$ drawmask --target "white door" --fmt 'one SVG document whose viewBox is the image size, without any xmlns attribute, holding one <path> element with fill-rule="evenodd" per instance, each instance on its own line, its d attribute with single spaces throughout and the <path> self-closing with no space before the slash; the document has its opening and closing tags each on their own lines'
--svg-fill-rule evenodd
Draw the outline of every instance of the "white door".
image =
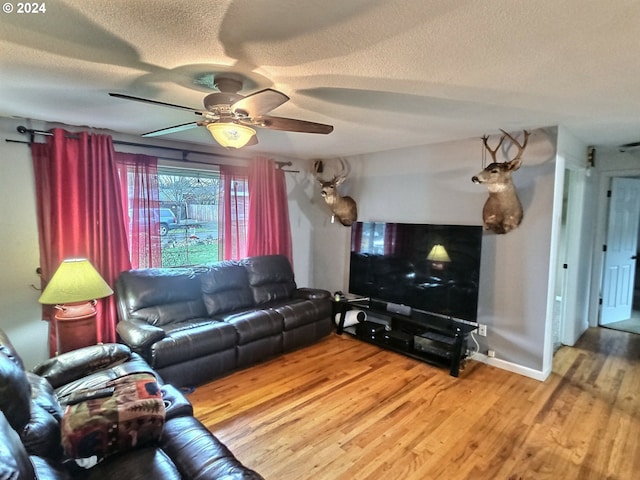
<svg viewBox="0 0 640 480">
<path fill-rule="evenodd" d="M 637 250 L 638 228 L 640 216 L 640 179 L 614 177 L 612 181 L 612 191 L 609 209 L 602 295 L 602 306 L 600 324 L 604 325 L 622 320 L 629 319 L 631 315 Z"/>
</svg>

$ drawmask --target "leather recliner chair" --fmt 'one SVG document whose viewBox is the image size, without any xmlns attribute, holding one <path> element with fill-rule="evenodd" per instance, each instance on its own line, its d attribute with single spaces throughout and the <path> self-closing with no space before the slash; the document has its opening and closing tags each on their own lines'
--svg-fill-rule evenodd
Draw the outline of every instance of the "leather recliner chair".
<svg viewBox="0 0 640 480">
<path fill-rule="evenodd" d="M 235 479 L 256 480 L 263 479 L 259 474 L 243 465 L 231 452 L 193 416 L 191 404 L 176 388 L 163 382 L 144 360 L 123 344 L 109 344 L 92 346 L 61 354 L 27 372 L 20 357 L 4 332 L 0 329 L 0 478 L 65 480 L 74 478 L 93 479 L 185 479 L 196 480 Z M 67 398 L 74 392 L 103 385 L 108 381 L 134 372 L 147 372 L 155 375 L 161 388 L 166 409 L 166 418 L 161 437 L 157 442 L 112 455 L 89 469 L 81 468 L 66 456 L 61 445 L 60 424 Z"/>
</svg>

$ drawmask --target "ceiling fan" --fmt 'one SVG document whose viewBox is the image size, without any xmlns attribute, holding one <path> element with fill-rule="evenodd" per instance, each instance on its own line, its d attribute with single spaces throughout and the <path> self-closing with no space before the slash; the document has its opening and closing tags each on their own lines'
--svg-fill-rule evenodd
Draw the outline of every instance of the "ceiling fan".
<svg viewBox="0 0 640 480">
<path fill-rule="evenodd" d="M 327 134 L 333 131 L 333 126 L 314 122 L 267 115 L 266 114 L 289 100 L 288 96 L 281 92 L 271 89 L 264 89 L 245 96 L 238 93 L 242 88 L 243 80 L 240 75 L 229 73 L 215 75 L 215 86 L 219 90 L 204 97 L 204 111 L 184 106 L 116 93 L 108 93 L 112 97 L 189 111 L 200 117 L 197 121 L 176 125 L 142 134 L 143 137 L 151 137 L 174 133 L 205 125 L 218 143 L 225 147 L 237 148 L 258 143 L 254 127 L 285 131 L 322 134 Z"/>
</svg>

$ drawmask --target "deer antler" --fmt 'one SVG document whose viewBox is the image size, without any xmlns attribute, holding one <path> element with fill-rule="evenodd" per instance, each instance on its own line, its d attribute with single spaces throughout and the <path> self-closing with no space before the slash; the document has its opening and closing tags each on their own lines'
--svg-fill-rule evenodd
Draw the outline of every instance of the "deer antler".
<svg viewBox="0 0 640 480">
<path fill-rule="evenodd" d="M 505 138 L 505 135 L 502 136 L 499 142 L 495 148 L 496 149 L 491 149 L 488 144 L 488 142 L 489 136 L 484 135 L 482 138 L 485 148 L 489 151 L 493 161 L 493 163 L 497 163 L 496 156 L 498 150 L 502 144 Z M 505 133 L 506 134 L 507 133 L 503 131 L 503 133 Z"/>
<path fill-rule="evenodd" d="M 523 130 L 524 136 L 524 140 L 521 145 L 515 138 L 505 131 L 501 129 L 504 135 L 503 138 L 508 137 L 512 143 L 518 147 L 518 151 L 515 157 L 510 161 L 515 161 L 520 159 L 522 155 L 527 144 L 530 132 Z"/>
<path fill-rule="evenodd" d="M 315 160 L 313 164 L 313 175 L 316 180 L 322 184 L 323 180 L 320 176 L 320 172 L 324 171 L 323 170 L 323 161 L 319 159 L 320 160 Z"/>
<path fill-rule="evenodd" d="M 347 175 L 346 168 L 344 161 L 341 157 L 337 159 L 340 166 L 340 170 L 335 175 L 333 179 L 333 182 L 337 184 L 341 183 L 345 180 Z"/>
</svg>

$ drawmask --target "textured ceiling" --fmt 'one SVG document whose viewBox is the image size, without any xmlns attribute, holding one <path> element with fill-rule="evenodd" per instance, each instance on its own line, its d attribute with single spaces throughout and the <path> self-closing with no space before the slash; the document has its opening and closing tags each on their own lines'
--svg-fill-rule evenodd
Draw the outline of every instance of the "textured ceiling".
<svg viewBox="0 0 640 480">
<path fill-rule="evenodd" d="M 238 72 L 247 78 L 243 95 L 267 87 L 285 92 L 291 99 L 270 114 L 332 124 L 335 132 L 325 135 L 258 130 L 259 144 L 246 150 L 308 158 L 358 154 L 479 136 L 505 130 L 561 125 L 589 144 L 603 146 L 640 141 L 640 35 L 638 31 L 640 1 L 537 0 L 528 2 L 509 0 L 172 0 L 46 0 L 46 14 L 0 13 L 0 115 L 108 129 L 134 135 L 196 120 L 189 112 L 109 98 L 107 92 L 117 92 L 200 109 L 210 87 L 195 83 L 195 79 L 217 72 Z M 203 127 L 160 138 L 215 146 L 208 132 Z"/>
</svg>

